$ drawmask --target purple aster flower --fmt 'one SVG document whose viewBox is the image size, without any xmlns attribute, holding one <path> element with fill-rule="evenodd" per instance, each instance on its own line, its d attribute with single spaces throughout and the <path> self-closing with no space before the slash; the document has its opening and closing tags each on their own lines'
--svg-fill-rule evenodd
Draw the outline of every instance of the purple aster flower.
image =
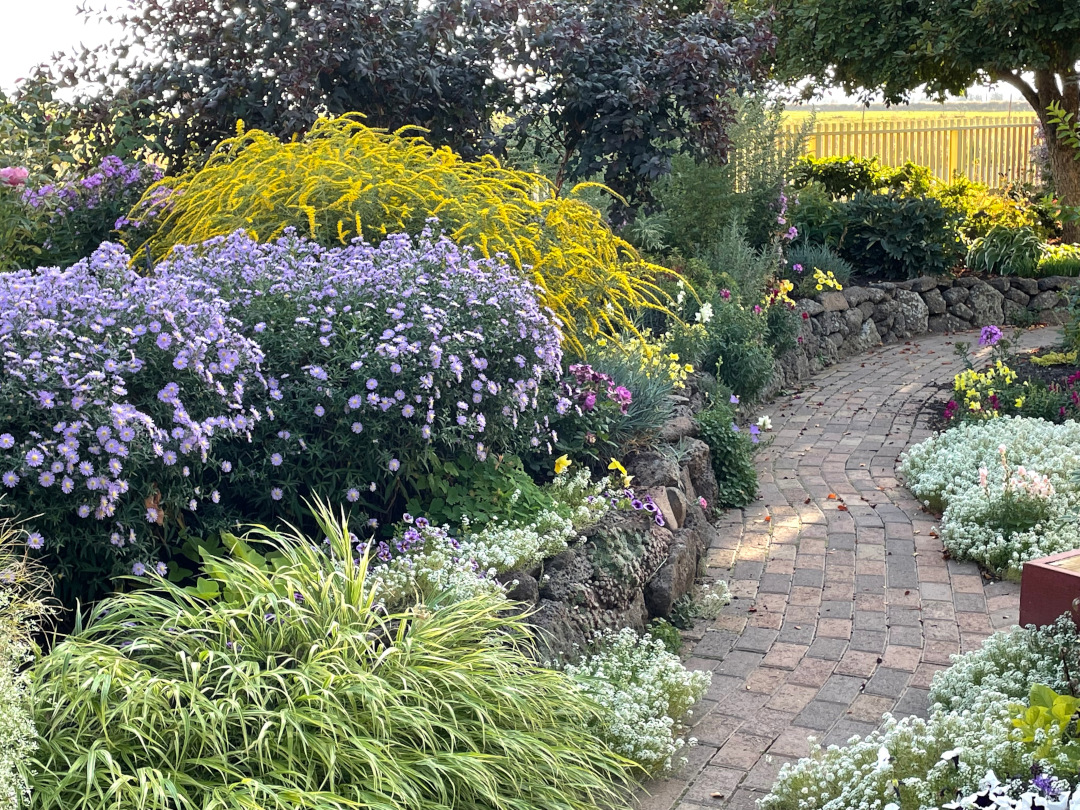
<svg viewBox="0 0 1080 810">
<path fill-rule="evenodd" d="M 140 562 L 135 562 L 132 567 L 132 574 L 137 577 L 141 577 L 146 575 L 148 570 L 144 563 Z"/>
<path fill-rule="evenodd" d="M 211 501 L 216 504 L 220 502 L 220 494 L 218 490 L 214 490 L 211 494 Z"/>
<path fill-rule="evenodd" d="M 352 423 L 351 427 L 352 433 L 358 434 L 363 431 L 363 426 L 361 422 L 357 421 Z"/>
<path fill-rule="evenodd" d="M 0 434 L 0 449 L 9 449 L 14 446 L 15 442 L 14 437 L 9 433 Z"/>
<path fill-rule="evenodd" d="M 414 406 L 410 404 L 406 404 L 402 410 L 402 416 L 406 418 L 411 418 L 415 414 L 415 410 Z"/>
<path fill-rule="evenodd" d="M 729 399 L 730 404 L 739 404 L 740 401 L 738 396 L 734 394 L 732 394 Z"/>
<path fill-rule="evenodd" d="M 221 468 L 222 472 L 227 473 L 232 472 L 233 466 L 231 462 L 227 460 L 221 462 Z"/>
<path fill-rule="evenodd" d="M 283 491 L 280 487 L 275 487 L 271 489 L 270 494 L 271 498 L 275 501 L 280 501 L 283 497 Z"/>
<path fill-rule="evenodd" d="M 314 412 L 317 417 L 323 417 L 325 414 L 325 409 L 322 405 L 318 405 L 314 407 Z"/>
<path fill-rule="evenodd" d="M 378 385 L 378 381 L 373 378 L 369 378 L 366 382 L 366 386 L 369 391 L 372 391 L 376 389 Z"/>
<path fill-rule="evenodd" d="M 43 536 L 38 532 L 31 532 L 27 539 L 27 545 L 34 550 L 40 550 L 44 544 Z"/>
<path fill-rule="evenodd" d="M 154 567 L 155 571 L 159 576 L 164 577 L 168 574 L 168 568 L 166 563 L 162 561 L 158 561 Z"/>
<path fill-rule="evenodd" d="M 283 462 L 283 456 L 279 453 L 275 453 L 271 455 L 270 460 L 271 464 L 276 467 L 281 465 Z"/>
<path fill-rule="evenodd" d="M 396 472 L 400 469 L 401 463 L 397 458 L 392 458 L 389 463 L 388 467 L 391 472 Z"/>
<path fill-rule="evenodd" d="M 55 481 L 55 474 L 50 471 L 45 471 L 40 474 L 38 479 L 39 483 L 42 487 L 50 487 Z"/>
<path fill-rule="evenodd" d="M 25 458 L 26 463 L 31 467 L 38 467 L 44 462 L 44 456 L 42 452 L 35 447 L 26 453 Z"/>
<path fill-rule="evenodd" d="M 14 471 L 6 471 L 0 479 L 4 485 L 9 488 L 13 488 L 20 482 L 20 476 Z"/>
<path fill-rule="evenodd" d="M 356 503 L 360 498 L 360 493 L 358 489 L 354 488 L 351 488 L 347 491 L 346 496 L 347 500 L 351 503 Z"/>
<path fill-rule="evenodd" d="M 172 345 L 172 338 L 168 333 L 162 332 L 158 336 L 155 342 L 159 349 L 166 350 Z"/>
<path fill-rule="evenodd" d="M 354 395 L 349 398 L 348 403 L 348 407 L 353 410 L 361 408 L 363 403 L 363 398 L 359 395 Z"/>
</svg>

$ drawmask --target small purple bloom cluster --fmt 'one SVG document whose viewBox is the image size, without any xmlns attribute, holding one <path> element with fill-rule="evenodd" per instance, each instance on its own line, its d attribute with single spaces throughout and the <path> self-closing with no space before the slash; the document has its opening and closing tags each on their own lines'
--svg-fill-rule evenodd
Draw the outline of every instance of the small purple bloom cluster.
<svg viewBox="0 0 1080 810">
<path fill-rule="evenodd" d="M 650 495 L 646 494 L 639 496 L 631 488 L 609 491 L 607 495 L 613 509 L 632 509 L 636 511 L 643 511 L 650 515 L 656 524 L 661 527 L 665 527 L 665 520 L 662 513 Z"/>
<path fill-rule="evenodd" d="M 31 208 L 52 210 L 54 221 L 81 208 L 93 210 L 104 204 L 114 204 L 117 199 L 130 198 L 134 192 L 137 199 L 149 185 L 164 177 L 161 169 L 150 164 L 140 163 L 127 163 L 115 156 L 105 157 L 96 169 L 81 179 L 68 182 L 52 183 L 35 188 L 27 188 L 24 194 L 24 200 Z"/>
<path fill-rule="evenodd" d="M 567 393 L 583 411 L 588 412 L 596 408 L 598 395 L 602 394 L 609 400 L 618 405 L 621 413 L 626 414 L 633 399 L 632 394 L 626 387 L 617 384 L 609 375 L 595 370 L 589 364 L 575 364 L 568 367 L 572 380 L 563 384 Z M 556 406 L 560 414 L 564 413 L 568 406 L 560 404 Z"/>
<path fill-rule="evenodd" d="M 981 330 L 978 342 L 980 346 L 994 346 L 1002 339 L 1003 334 L 1000 328 L 995 325 L 986 325 Z"/>
</svg>

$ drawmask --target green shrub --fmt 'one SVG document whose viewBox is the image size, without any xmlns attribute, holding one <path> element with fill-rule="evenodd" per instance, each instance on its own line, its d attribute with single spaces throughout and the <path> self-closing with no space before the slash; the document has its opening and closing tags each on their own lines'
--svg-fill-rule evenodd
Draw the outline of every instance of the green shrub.
<svg viewBox="0 0 1080 810">
<path fill-rule="evenodd" d="M 963 177 L 958 177 L 950 183 L 935 183 L 929 193 L 957 218 L 960 235 L 970 241 L 986 235 L 997 226 L 1009 228 L 1035 227 L 1041 236 L 1046 236 L 1037 208 L 1023 196 L 1011 191 L 995 192 L 984 184 L 973 182 Z"/>
<path fill-rule="evenodd" d="M 941 275 L 951 270 L 962 259 L 962 246 L 956 234 L 954 217 L 935 199 L 926 197 L 907 197 L 894 193 L 884 194 L 858 193 L 847 205 L 847 230 L 839 250 L 841 256 L 861 269 L 879 273 L 894 279 L 907 279 L 922 275 Z"/>
<path fill-rule="evenodd" d="M 19 772 L 18 765 L 32 754 L 36 748 L 31 706 L 28 696 L 28 681 L 21 671 L 29 657 L 32 636 L 38 628 L 38 619 L 50 609 L 41 598 L 49 583 L 39 567 L 28 560 L 25 553 L 25 532 L 18 530 L 10 521 L 0 521 L 0 810 L 16 810 L 21 807 L 28 790 L 25 774 Z"/>
<path fill-rule="evenodd" d="M 798 190 L 795 200 L 798 202 L 789 209 L 790 218 L 799 235 L 796 245 L 825 244 L 835 247 L 842 242 L 847 226 L 847 206 L 845 202 L 835 200 L 821 184 L 811 183 Z"/>
<path fill-rule="evenodd" d="M 814 183 L 823 188 L 833 199 L 848 198 L 862 192 L 872 192 L 886 189 L 901 190 L 910 195 L 926 194 L 931 184 L 931 169 L 908 161 L 900 167 L 885 167 L 876 156 L 867 158 L 849 155 L 822 157 L 803 156 L 796 164 L 792 172 L 792 186 L 800 190 Z"/>
<path fill-rule="evenodd" d="M 769 283 L 780 268 L 775 249 L 755 248 L 748 238 L 746 227 L 737 219 L 733 219 L 714 235 L 713 240 L 700 250 L 695 257 L 705 265 L 713 279 L 725 277 L 735 283 L 732 291 L 738 294 L 741 303 L 747 308 L 762 303 Z"/>
<path fill-rule="evenodd" d="M 835 250 L 824 244 L 800 242 L 787 249 L 787 259 L 783 275 L 795 285 L 795 295 L 801 297 L 812 297 L 816 292 L 813 271 L 818 269 L 827 274 L 831 272 L 839 284 L 847 287 L 853 272 L 851 263 L 840 257 Z"/>
<path fill-rule="evenodd" d="M 1080 276 L 1080 246 L 1068 244 L 1044 245 L 1038 261 L 1037 272 L 1038 277 L 1059 276 L 1076 277 Z"/>
<path fill-rule="evenodd" d="M 37 665 L 32 677 L 40 750 L 20 766 L 31 777 L 35 809 L 98 810 L 105 805 L 137 810 L 344 808 L 450 810 L 507 807 L 593 810 L 598 805 L 626 806 L 620 787 L 628 764 L 585 729 L 602 721 L 600 711 L 561 673 L 535 666 L 532 640 L 523 618 L 508 615 L 505 598 L 489 594 L 455 602 L 382 607 L 367 579 L 366 557 L 355 564 L 347 520 L 319 507 L 320 530 L 330 538 L 329 550 L 301 536 L 262 531 L 257 535 L 278 547 L 273 571 L 247 559 L 208 559 L 209 571 L 225 588 L 225 597 L 207 602 L 168 583 L 112 598 L 78 619 L 74 632 Z"/>
<path fill-rule="evenodd" d="M 717 313 L 707 326 L 706 343 L 703 354 L 702 369 L 716 369 L 717 377 L 722 383 L 748 401 L 756 399 L 771 379 L 775 364 L 775 358 L 770 347 L 765 341 L 765 331 L 764 315 L 736 306 L 729 305 L 716 308 Z"/>
<path fill-rule="evenodd" d="M 735 410 L 725 403 L 716 403 L 711 409 L 698 415 L 697 420 L 701 433 L 701 438 L 709 445 L 713 468 L 719 490 L 719 507 L 742 507 L 753 501 L 757 494 L 758 486 L 756 470 L 753 462 L 754 446 L 747 431 L 735 429 Z"/>
<path fill-rule="evenodd" d="M 967 253 L 966 266 L 973 271 L 986 274 L 1030 276 L 1035 274 L 1042 248 L 1042 241 L 1031 227 L 1010 228 L 1002 226 L 994 226 L 987 234 L 974 240 Z"/>
<path fill-rule="evenodd" d="M 781 195 L 788 174 L 799 156 L 807 129 L 798 137 L 790 140 L 782 136 L 783 105 L 759 95 L 736 100 L 736 122 L 729 133 L 731 140 L 731 159 L 723 165 L 701 165 L 685 155 L 672 161 L 672 174 L 658 183 L 657 196 L 666 216 L 666 230 L 670 246 L 691 257 L 709 246 L 719 233 L 727 229 L 735 217 L 745 225 L 748 242 L 756 248 L 764 248 L 780 233 L 787 230 L 787 225 L 778 222 Z"/>
</svg>

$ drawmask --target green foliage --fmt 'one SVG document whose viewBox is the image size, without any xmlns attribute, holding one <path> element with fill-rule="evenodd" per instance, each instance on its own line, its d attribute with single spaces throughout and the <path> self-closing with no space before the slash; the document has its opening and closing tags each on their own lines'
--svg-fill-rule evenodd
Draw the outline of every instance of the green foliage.
<svg viewBox="0 0 1080 810">
<path fill-rule="evenodd" d="M 732 218 L 724 227 L 713 234 L 712 240 L 699 250 L 695 257 L 703 264 L 712 283 L 717 286 L 730 286 L 732 292 L 738 295 L 740 302 L 748 308 L 765 300 L 768 285 L 779 269 L 779 263 L 775 249 L 753 247 L 749 239 L 746 227 L 739 218 Z"/>
<path fill-rule="evenodd" d="M 674 382 L 667 374 L 654 372 L 644 365 L 639 343 L 628 351 L 617 350 L 590 355 L 594 368 L 611 376 L 615 382 L 631 391 L 633 398 L 625 414 L 619 412 L 613 413 L 613 422 L 609 436 L 612 443 L 620 448 L 637 443 L 649 441 L 672 418 Z"/>
<path fill-rule="evenodd" d="M 822 157 L 802 156 L 795 166 L 792 175 L 792 186 L 799 190 L 813 184 L 820 186 L 834 199 L 849 198 L 860 192 L 868 192 L 890 189 L 904 192 L 911 195 L 925 194 L 930 188 L 931 172 L 929 167 L 921 166 L 908 161 L 901 167 L 885 167 L 876 156 L 867 158 L 849 155 Z"/>
<path fill-rule="evenodd" d="M 950 183 L 935 183 L 930 191 L 931 196 L 940 201 L 945 208 L 957 218 L 960 235 L 968 241 L 987 235 L 994 227 L 1001 226 L 1013 229 L 1025 227 L 1035 228 L 1040 236 L 1046 236 L 1049 232 L 1044 223 L 1040 208 L 1015 189 L 1008 188 L 998 192 L 991 191 L 986 185 L 973 182 L 963 177 L 958 177 Z"/>
<path fill-rule="evenodd" d="M 524 75 L 534 77 L 526 96 L 524 113 L 510 129 L 521 138 L 547 137 L 536 145 L 559 156 L 555 185 L 597 177 L 633 205 L 652 202 L 652 184 L 671 170 L 672 155 L 683 152 L 695 160 L 725 160 L 728 146 L 727 132 L 733 118 L 732 95 L 748 91 L 763 75 L 764 57 L 771 43 L 766 19 L 735 15 L 727 5 L 715 4 L 703 11 L 685 14 L 661 0 L 550 0 L 522 4 L 529 43 L 515 55 Z"/>
<path fill-rule="evenodd" d="M 799 329 L 800 316 L 791 305 L 777 304 L 766 309 L 764 314 L 766 330 L 764 338 L 766 343 L 772 350 L 774 356 L 778 356 L 796 347 Z"/>
<path fill-rule="evenodd" d="M 377 604 L 365 557 L 354 565 L 347 518 L 318 507 L 320 531 L 331 539 L 328 551 L 305 537 L 262 531 L 256 537 L 275 546 L 280 558 L 270 569 L 246 559 L 207 559 L 212 575 L 225 586 L 228 597 L 203 601 L 168 583 L 112 598 L 78 619 L 74 632 L 36 666 L 32 680 L 40 750 L 20 765 L 32 780 L 34 809 L 100 810 L 104 794 L 110 803 L 134 810 L 189 810 L 195 808 L 371 808 L 375 810 L 477 810 L 494 807 L 538 807 L 583 810 L 626 802 L 620 791 L 628 766 L 585 728 L 602 720 L 597 710 L 563 674 L 536 666 L 529 628 L 500 595 L 484 594 L 465 601 L 384 607 Z"/>
<path fill-rule="evenodd" d="M 757 494 L 758 484 L 756 470 L 753 461 L 754 447 L 747 432 L 742 430 L 735 431 L 735 412 L 728 404 L 716 402 L 713 407 L 697 416 L 702 440 L 709 444 L 713 468 L 719 490 L 719 501 L 716 505 L 726 507 L 742 507 L 753 501 Z"/>
<path fill-rule="evenodd" d="M 524 469 L 521 460 L 515 456 L 490 457 L 480 462 L 473 453 L 463 453 L 451 460 L 432 459 L 429 470 L 419 474 L 416 486 L 424 498 L 412 497 L 405 508 L 412 514 L 425 516 L 436 525 L 461 526 L 464 517 L 474 529 L 480 529 L 495 519 L 526 523 L 543 512 L 554 508 L 553 501 Z"/>
<path fill-rule="evenodd" d="M 966 266 L 973 271 L 985 274 L 1029 276 L 1035 275 L 1042 248 L 1042 241 L 1031 227 L 1011 228 L 1000 226 L 995 226 L 984 236 L 974 240 L 968 250 L 966 261 Z"/>
<path fill-rule="evenodd" d="M 858 193 L 847 206 L 847 228 L 839 251 L 841 256 L 859 266 L 893 279 L 907 279 L 922 275 L 942 275 L 951 270 L 962 257 L 962 246 L 955 233 L 955 220 L 936 199 L 925 197 L 905 197 L 894 193 L 884 194 Z"/>
<path fill-rule="evenodd" d="M 1021 704 L 1011 706 L 1013 713 L 1012 724 L 1018 730 L 1021 740 L 1031 748 L 1037 761 L 1062 758 L 1069 762 L 1069 771 L 1074 773 L 1080 765 L 1080 735 L 1076 733 L 1075 717 L 1080 707 L 1080 699 L 1071 695 L 1059 694 L 1049 687 L 1041 684 L 1034 684 L 1031 688 L 1027 707 Z"/>
<path fill-rule="evenodd" d="M 673 159 L 671 175 L 658 183 L 657 196 L 667 219 L 668 243 L 686 256 L 694 256 L 707 249 L 719 235 L 730 228 L 733 219 L 740 219 L 750 245 L 763 249 L 786 227 L 777 222 L 779 199 L 787 177 L 801 152 L 806 135 L 789 140 L 782 137 L 783 106 L 761 94 L 733 100 L 736 110 L 735 124 L 730 128 L 731 158 L 727 163 L 699 165 L 686 156 Z"/>
<path fill-rule="evenodd" d="M 680 654 L 683 646 L 683 640 L 679 628 L 665 619 L 659 618 L 651 621 L 648 626 L 648 634 L 662 643 L 666 651 L 676 656 Z"/>
<path fill-rule="evenodd" d="M 847 286 L 854 271 L 851 263 L 840 257 L 834 249 L 825 244 L 799 241 L 788 249 L 783 277 L 793 282 L 796 296 L 811 297 L 816 293 L 813 271 L 817 268 L 826 274 L 831 272 L 839 284 Z M 795 270 L 798 265 L 802 270 Z"/>
<path fill-rule="evenodd" d="M 1044 245 L 1037 267 L 1037 274 L 1039 278 L 1053 276 L 1080 277 L 1080 246 L 1072 245 Z"/>
<path fill-rule="evenodd" d="M 1080 161 L 1080 128 L 1077 124 L 1075 112 L 1066 111 L 1060 101 L 1056 100 L 1047 105 L 1047 124 L 1055 129 L 1056 136 L 1059 141 L 1074 152 L 1073 158 Z"/>
<path fill-rule="evenodd" d="M 25 551 L 26 532 L 10 521 L 4 519 L 0 524 L 0 810 L 19 810 L 28 792 L 25 775 L 17 771 L 19 763 L 32 755 L 35 748 L 35 733 L 27 690 L 27 679 L 21 672 L 29 657 L 34 633 L 38 632 L 40 619 L 51 612 L 51 606 L 43 597 L 51 584 L 42 568 L 28 558 Z"/>
<path fill-rule="evenodd" d="M 845 202 L 834 199 L 823 186 L 817 183 L 811 183 L 798 190 L 796 197 L 797 204 L 790 209 L 791 220 L 799 234 L 797 245 L 825 244 L 835 247 L 842 243 L 847 227 L 847 206 Z"/>
</svg>

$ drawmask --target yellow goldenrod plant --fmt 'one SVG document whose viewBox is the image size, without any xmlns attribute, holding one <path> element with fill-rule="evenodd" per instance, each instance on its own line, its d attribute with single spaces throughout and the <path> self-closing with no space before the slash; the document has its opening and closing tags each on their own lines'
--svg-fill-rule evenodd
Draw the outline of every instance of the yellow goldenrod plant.
<svg viewBox="0 0 1080 810">
<path fill-rule="evenodd" d="M 152 186 L 128 218 L 139 222 L 150 210 L 156 214 L 155 231 L 137 252 L 159 261 L 176 245 L 195 244 L 242 229 L 260 241 L 271 241 L 291 227 L 325 245 L 346 244 L 358 237 L 377 243 L 391 233 L 419 233 L 433 217 L 457 243 L 472 246 L 486 257 L 500 255 L 530 276 L 541 289 L 542 302 L 562 319 L 568 344 L 580 350 L 579 334 L 635 330 L 632 315 L 646 309 L 667 311 L 668 297 L 654 281 L 670 270 L 644 261 L 629 243 L 615 235 L 597 210 L 573 195 L 587 183 L 563 196 L 541 175 L 506 168 L 491 156 L 468 162 L 448 148 L 434 148 L 413 128 L 390 132 L 365 126 L 357 113 L 318 122 L 304 137 L 285 143 L 264 131 L 239 129 L 236 137 L 222 141 L 201 170 L 165 179 Z"/>
</svg>

